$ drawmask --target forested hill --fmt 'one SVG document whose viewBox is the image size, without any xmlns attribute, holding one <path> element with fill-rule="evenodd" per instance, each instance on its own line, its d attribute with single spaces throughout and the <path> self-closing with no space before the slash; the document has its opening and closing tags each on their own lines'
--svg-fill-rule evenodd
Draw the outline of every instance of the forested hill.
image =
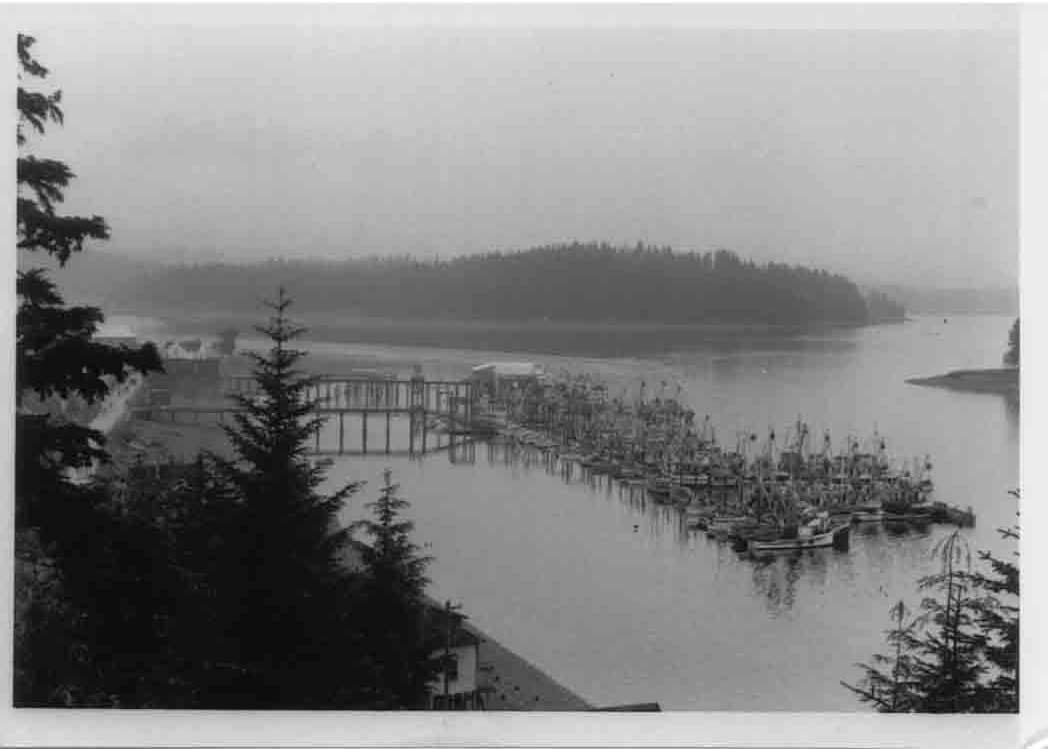
<svg viewBox="0 0 1049 749">
<path fill-rule="evenodd" d="M 712 253 L 678 253 L 666 248 L 619 249 L 605 244 L 576 244 L 540 247 L 522 252 L 498 253 L 427 262 L 399 258 L 337 261 L 271 261 L 247 266 L 215 263 L 164 267 L 124 284 L 112 298 L 113 303 L 137 311 L 257 314 L 259 301 L 283 283 L 295 300 L 299 314 L 333 314 L 400 319 L 519 321 L 795 324 L 821 322 L 861 324 L 872 320 L 864 296 L 849 279 L 820 270 L 779 264 L 757 265 L 723 249 Z"/>
</svg>

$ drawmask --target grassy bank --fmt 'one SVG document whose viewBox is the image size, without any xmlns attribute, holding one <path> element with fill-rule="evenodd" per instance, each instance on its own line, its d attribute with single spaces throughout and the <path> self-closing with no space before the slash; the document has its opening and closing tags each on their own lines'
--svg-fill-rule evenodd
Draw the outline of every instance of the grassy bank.
<svg viewBox="0 0 1049 749">
<path fill-rule="evenodd" d="M 906 380 L 908 384 L 949 389 L 964 392 L 999 394 L 1012 397 L 1019 397 L 1019 370 L 1015 368 L 995 368 L 997 369 L 957 370 L 938 376 L 923 378 L 914 378 Z"/>
</svg>

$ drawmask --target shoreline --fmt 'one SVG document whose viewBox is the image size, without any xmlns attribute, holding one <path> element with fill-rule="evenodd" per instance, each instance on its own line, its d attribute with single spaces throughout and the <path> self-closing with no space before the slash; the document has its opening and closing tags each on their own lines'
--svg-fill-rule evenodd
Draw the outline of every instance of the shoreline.
<svg viewBox="0 0 1049 749">
<path fill-rule="evenodd" d="M 344 333 L 363 331 L 387 334 L 405 331 L 437 333 L 453 331 L 497 331 L 514 332 L 525 330 L 584 332 L 626 331 L 637 332 L 667 330 L 714 334 L 806 332 L 830 329 L 856 328 L 913 322 L 912 318 L 874 318 L 864 321 L 840 320 L 810 320 L 790 322 L 770 322 L 754 320 L 720 321 L 659 321 L 602 319 L 596 320 L 541 319 L 409 318 L 377 317 L 355 314 L 314 314 L 305 311 L 296 318 L 312 333 L 323 334 L 326 339 Z M 189 317 L 165 311 L 120 309 L 109 312 L 111 317 L 135 317 L 154 320 L 169 335 L 212 335 L 220 327 L 252 327 L 265 318 L 267 311 L 260 307 L 257 313 L 204 313 Z"/>
<path fill-rule="evenodd" d="M 929 387 L 934 387 L 962 392 L 992 394 L 1019 397 L 1019 368 L 992 368 L 982 369 L 954 370 L 944 374 L 930 377 L 905 379 L 906 384 Z"/>
<path fill-rule="evenodd" d="M 868 322 L 816 321 L 778 324 L 757 322 L 676 322 L 664 323 L 637 321 L 471 320 L 426 320 L 312 315 L 305 313 L 295 319 L 307 330 L 301 341 L 322 344 L 369 345 L 487 351 L 514 352 L 523 355 L 547 355 L 613 358 L 655 355 L 661 352 L 690 349 L 696 346 L 722 347 L 734 345 L 741 339 L 760 341 L 835 335 L 836 331 L 859 330 L 864 328 L 906 324 L 908 320 L 880 320 Z M 213 338 L 220 329 L 233 328 L 250 338 L 252 327 L 266 315 L 261 309 L 258 315 L 229 314 L 221 315 L 174 316 L 164 311 L 150 311 L 149 317 L 157 327 L 145 334 L 152 337 Z"/>
</svg>

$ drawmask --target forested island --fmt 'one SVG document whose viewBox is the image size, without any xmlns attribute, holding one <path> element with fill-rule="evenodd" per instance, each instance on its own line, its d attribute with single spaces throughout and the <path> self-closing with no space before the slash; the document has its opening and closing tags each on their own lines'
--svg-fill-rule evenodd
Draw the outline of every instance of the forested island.
<svg viewBox="0 0 1049 749">
<path fill-rule="evenodd" d="M 539 247 L 519 252 L 496 252 L 445 260 L 422 261 L 406 257 L 316 261 L 273 260 L 249 265 L 211 263 L 164 266 L 123 281 L 111 301 L 123 309 L 161 314 L 169 310 L 194 310 L 203 315 L 213 312 L 232 318 L 255 311 L 260 293 L 284 283 L 300 302 L 301 314 L 325 319 L 337 316 L 394 320 L 648 324 L 742 324 L 753 325 L 864 324 L 904 319 L 904 309 L 883 294 L 866 295 L 846 277 L 811 268 L 776 263 L 758 264 L 725 249 L 712 252 L 676 252 L 667 247 L 618 248 L 605 243 L 573 243 Z"/>
</svg>

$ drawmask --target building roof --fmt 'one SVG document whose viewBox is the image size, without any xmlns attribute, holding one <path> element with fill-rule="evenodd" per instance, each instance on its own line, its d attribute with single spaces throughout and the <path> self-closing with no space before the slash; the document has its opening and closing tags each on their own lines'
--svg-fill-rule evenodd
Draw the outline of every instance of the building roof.
<svg viewBox="0 0 1049 749">
<path fill-rule="evenodd" d="M 136 334 L 128 325 L 117 323 L 101 323 L 95 334 L 95 338 L 113 338 L 128 339 L 135 338 Z"/>
</svg>

